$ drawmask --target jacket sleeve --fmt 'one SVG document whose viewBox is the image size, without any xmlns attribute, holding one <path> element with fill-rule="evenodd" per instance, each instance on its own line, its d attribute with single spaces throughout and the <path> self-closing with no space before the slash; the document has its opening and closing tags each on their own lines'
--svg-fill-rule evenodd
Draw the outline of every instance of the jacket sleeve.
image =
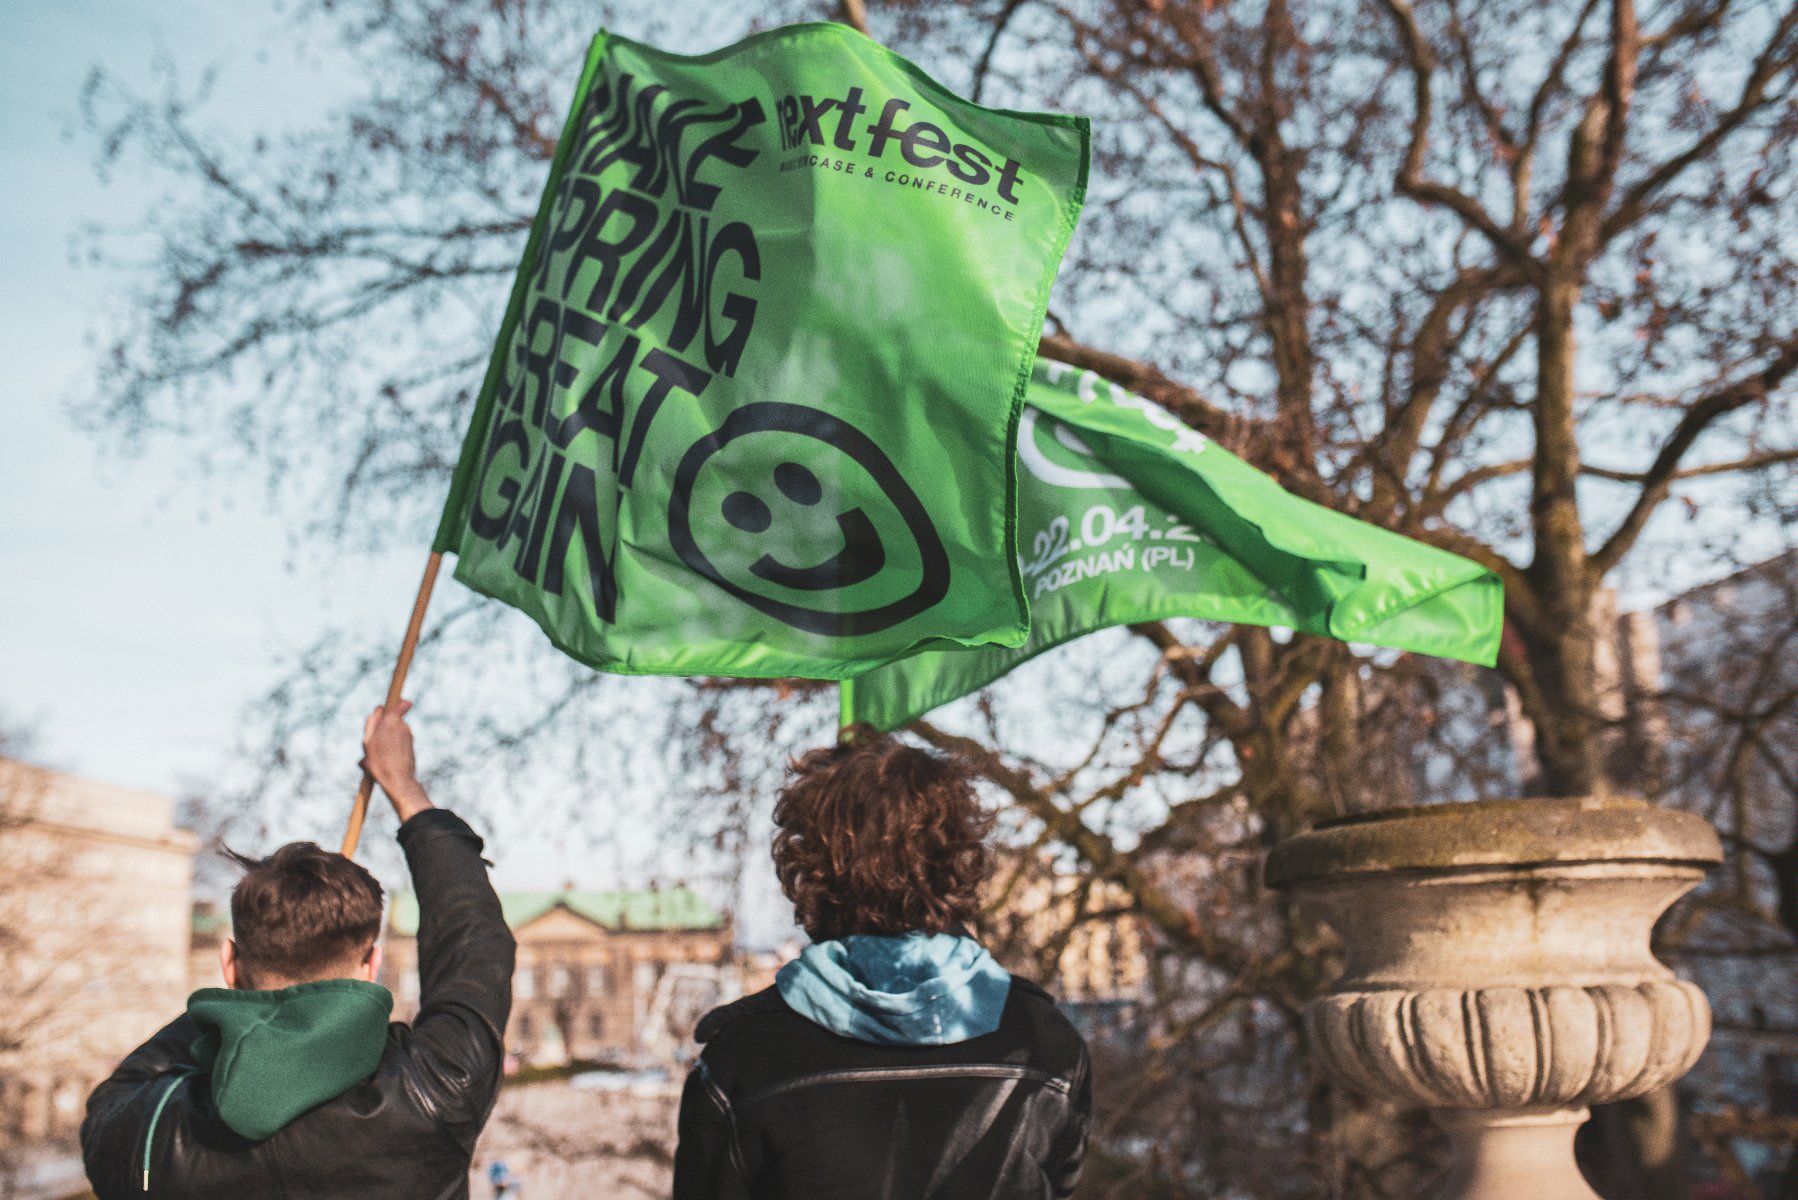
<svg viewBox="0 0 1798 1200">
<path fill-rule="evenodd" d="M 407 859 L 419 903 L 418 956 L 420 1007 L 412 1028 L 411 1045 L 418 1079 L 433 1107 L 449 1124 L 479 1128 L 491 1109 L 501 1078 L 504 1033 L 510 1010 L 515 943 L 481 857 L 482 841 L 465 822 L 447 810 L 429 809 L 407 820 L 398 835 Z"/>
<path fill-rule="evenodd" d="M 80 1137 L 85 1169 L 95 1194 L 104 1199 L 142 1194 L 138 1182 L 147 1123 L 158 1093 L 172 1082 L 196 1071 L 190 1048 L 199 1031 L 185 1014 L 168 1025 L 125 1058 L 107 1079 L 98 1085 L 89 1098 Z"/>
<path fill-rule="evenodd" d="M 678 1142 L 674 1162 L 673 1200 L 746 1200 L 750 1194 L 732 1109 L 729 1101 L 712 1077 L 703 1056 L 695 1064 L 683 1088 L 678 1124 Z"/>
<path fill-rule="evenodd" d="M 1052 1178 L 1056 1200 L 1063 1200 L 1072 1195 L 1081 1174 L 1088 1146 L 1092 1122 L 1091 1066 L 1089 1058 L 1083 1047 L 1081 1054 L 1070 1101 L 1068 1122 L 1057 1136 L 1054 1153 Z"/>
</svg>

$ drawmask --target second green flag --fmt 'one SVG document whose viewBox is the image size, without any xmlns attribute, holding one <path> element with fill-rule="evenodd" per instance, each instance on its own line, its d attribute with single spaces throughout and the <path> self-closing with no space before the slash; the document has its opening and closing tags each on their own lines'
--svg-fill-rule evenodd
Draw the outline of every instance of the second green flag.
<svg viewBox="0 0 1798 1200">
<path fill-rule="evenodd" d="M 1032 608 L 1030 638 L 1024 646 L 923 653 L 879 668 L 844 684 L 844 718 L 892 729 L 942 704 L 983 687 L 1029 658 L 1086 633 L 1115 625 L 1184 616 L 1268 626 L 1487 664 L 1495 660 L 1502 621 L 1502 588 L 1496 576 L 1471 561 L 1303 500 L 1146 400 L 1091 374 L 1039 360 L 1018 437 L 1020 516 L 1019 563 Z"/>
</svg>

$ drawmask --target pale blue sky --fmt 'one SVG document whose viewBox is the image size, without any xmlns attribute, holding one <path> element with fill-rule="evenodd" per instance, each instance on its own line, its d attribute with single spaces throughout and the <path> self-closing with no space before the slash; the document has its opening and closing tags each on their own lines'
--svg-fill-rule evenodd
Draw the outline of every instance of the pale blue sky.
<svg viewBox="0 0 1798 1200">
<path fill-rule="evenodd" d="M 0 441 L 0 703 L 9 719 L 38 728 L 37 758 L 112 782 L 166 791 L 213 768 L 230 745 L 237 708 L 269 677 L 268 662 L 281 643 L 298 643 L 330 589 L 320 580 L 297 581 L 283 574 L 281 531 L 252 494 L 213 487 L 207 500 L 185 484 L 180 447 L 159 443 L 140 456 L 106 454 L 73 427 L 64 410 L 87 386 L 93 312 L 117 277 L 70 263 L 70 237 L 80 222 L 117 220 L 111 209 L 132 207 L 130 179 L 102 188 L 91 169 L 91 140 L 74 136 L 79 89 L 90 67 L 101 62 L 147 88 L 150 60 L 162 48 L 187 59 L 232 56 L 252 67 L 255 31 L 222 2 L 130 0 L 67 0 L 55 4 L 11 6 L 0 46 L 0 236 L 7 248 L 0 302 L 0 361 L 7 363 L 6 434 Z"/>
<path fill-rule="evenodd" d="M 170 793 L 229 768 L 241 714 L 326 624 L 350 625 L 398 643 L 426 548 L 376 559 L 303 556 L 303 571 L 288 571 L 288 531 L 266 504 L 260 481 L 197 480 L 178 441 L 158 439 L 134 454 L 105 448 L 77 429 L 66 410 L 90 389 L 95 313 L 121 281 L 115 272 L 70 264 L 70 237 L 83 222 L 129 222 L 142 208 L 128 175 L 101 186 L 92 167 L 93 141 L 77 132 L 80 86 L 92 66 L 101 63 L 144 93 L 155 90 L 150 63 L 161 53 L 174 58 L 186 80 L 211 62 L 221 69 L 208 124 L 275 125 L 283 108 L 310 113 L 330 103 L 337 82 L 328 53 L 303 63 L 281 48 L 283 19 L 266 7 L 213 0 L 63 0 L 49 5 L 9 5 L 0 56 L 0 329 L 5 425 L 0 452 L 0 722 L 35 730 L 34 759 L 109 782 Z M 506 841 L 498 856 L 502 884 L 570 879 L 594 886 L 613 882 L 613 859 L 599 867 L 585 848 Z M 344 731 L 350 789 L 359 730 Z M 309 834 L 330 842 L 334 829 Z"/>
</svg>

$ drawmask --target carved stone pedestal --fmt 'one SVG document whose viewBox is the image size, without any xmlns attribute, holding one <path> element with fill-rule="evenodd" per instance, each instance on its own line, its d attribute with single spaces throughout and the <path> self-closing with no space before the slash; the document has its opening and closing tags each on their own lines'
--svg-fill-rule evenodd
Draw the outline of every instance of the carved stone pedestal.
<svg viewBox="0 0 1798 1200">
<path fill-rule="evenodd" d="M 1289 889 L 1342 937 L 1347 959 L 1344 976 L 1306 1013 L 1314 1049 L 1332 1076 L 1371 1095 L 1430 1108 L 1457 1147 L 1457 1159 L 1440 1200 L 1596 1200 L 1572 1160 L 1572 1138 L 1591 1105 L 1641 1095 L 1680 1077 L 1694 1064 L 1709 1037 L 1709 1007 L 1702 993 L 1653 958 L 1648 942 L 1655 919 L 1722 857 L 1716 835 L 1701 818 L 1622 799 L 1508 801 L 1401 808 L 1334 821 L 1278 845 L 1267 863 L 1269 885 Z"/>
</svg>

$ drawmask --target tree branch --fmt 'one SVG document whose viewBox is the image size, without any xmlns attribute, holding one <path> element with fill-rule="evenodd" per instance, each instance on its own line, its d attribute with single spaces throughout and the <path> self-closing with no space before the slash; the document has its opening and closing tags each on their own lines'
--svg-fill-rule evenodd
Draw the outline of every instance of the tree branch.
<svg viewBox="0 0 1798 1200">
<path fill-rule="evenodd" d="M 1040 340 L 1038 353 L 1046 358 L 1095 373 L 1157 403 L 1200 432 L 1240 454 L 1253 439 L 1255 423 L 1246 418 L 1228 412 L 1206 400 L 1193 390 L 1171 379 L 1157 367 L 1120 355 L 1097 349 L 1060 334 L 1047 334 Z"/>
<path fill-rule="evenodd" d="M 1074 851 L 1098 873 L 1122 886 L 1139 902 L 1141 914 L 1174 943 L 1236 974 L 1248 968 L 1254 958 L 1245 949 L 1222 940 L 1201 925 L 1196 913 L 1180 905 L 1105 835 L 1089 827 L 1074 814 L 1062 809 L 1032 783 L 1027 774 L 1005 762 L 995 751 L 971 739 L 947 733 L 920 719 L 906 727 L 934 747 L 964 759 L 985 777 L 1005 790 L 1022 809 L 1043 823 L 1052 834 Z"/>
<path fill-rule="evenodd" d="M 1434 56 L 1416 21 L 1415 14 L 1406 0 L 1382 0 L 1396 27 L 1414 79 L 1414 113 L 1407 153 L 1394 179 L 1398 192 L 1425 204 L 1446 207 L 1485 236 L 1501 258 L 1523 267 L 1533 277 L 1540 274 L 1541 266 L 1530 256 L 1527 246 L 1509 230 L 1499 225 L 1476 199 L 1455 188 L 1423 178 L 1433 111 L 1432 79 L 1435 66 Z"/>
<path fill-rule="evenodd" d="M 1390 470 L 1374 472 L 1370 513 L 1388 516 L 1395 514 L 1402 484 L 1421 443 L 1429 418 L 1448 376 L 1453 351 L 1464 340 L 1466 325 L 1459 335 L 1454 330 L 1454 316 L 1499 289 L 1524 283 L 1523 274 L 1509 263 L 1493 267 L 1461 270 L 1436 296 L 1408 347 L 1411 375 L 1405 399 L 1386 423 L 1385 435 L 1372 450 L 1375 461 L 1384 461 Z"/>
<path fill-rule="evenodd" d="M 1666 498 L 1670 486 L 1677 476 L 1681 460 L 1704 431 L 1723 416 L 1764 399 L 1798 369 L 1798 334 L 1784 340 L 1771 362 L 1754 374 L 1729 384 L 1697 400 L 1687 410 L 1642 478 L 1642 490 L 1621 523 L 1590 560 L 1592 578 L 1600 579 L 1614 568 L 1635 542 L 1657 506 Z"/>
<path fill-rule="evenodd" d="M 1023 6 L 1026 0 L 1007 0 L 1007 4 L 996 19 L 991 33 L 975 68 L 973 76 L 974 83 L 969 98 L 977 103 L 981 101 L 990 66 L 998 43 L 1018 10 Z"/>
<path fill-rule="evenodd" d="M 1785 450 L 1754 455 L 1732 461 L 1679 469 L 1670 476 L 1671 482 L 1728 473 L 1755 471 L 1773 466 L 1798 462 L 1798 450 Z M 1647 482 L 1648 473 L 1615 470 L 1582 463 L 1581 473 L 1617 482 L 1639 484 Z"/>
<path fill-rule="evenodd" d="M 1535 91 L 1530 106 L 1519 158 L 1513 172 L 1514 200 L 1513 227 L 1522 230 L 1527 228 L 1529 213 L 1529 191 L 1535 157 L 1549 100 L 1563 88 L 1567 67 L 1583 39 L 1584 28 L 1599 0 L 1586 0 L 1577 20 L 1562 43 L 1550 68 Z"/>
<path fill-rule="evenodd" d="M 1725 139 L 1745 125 L 1766 100 L 1769 86 L 1782 71 L 1793 69 L 1798 59 L 1798 6 L 1786 11 L 1746 81 L 1736 104 L 1686 149 L 1666 161 L 1626 191 L 1617 206 L 1603 222 L 1599 234 L 1600 246 L 1642 218 L 1655 196 L 1695 164 L 1709 159 Z"/>
</svg>

